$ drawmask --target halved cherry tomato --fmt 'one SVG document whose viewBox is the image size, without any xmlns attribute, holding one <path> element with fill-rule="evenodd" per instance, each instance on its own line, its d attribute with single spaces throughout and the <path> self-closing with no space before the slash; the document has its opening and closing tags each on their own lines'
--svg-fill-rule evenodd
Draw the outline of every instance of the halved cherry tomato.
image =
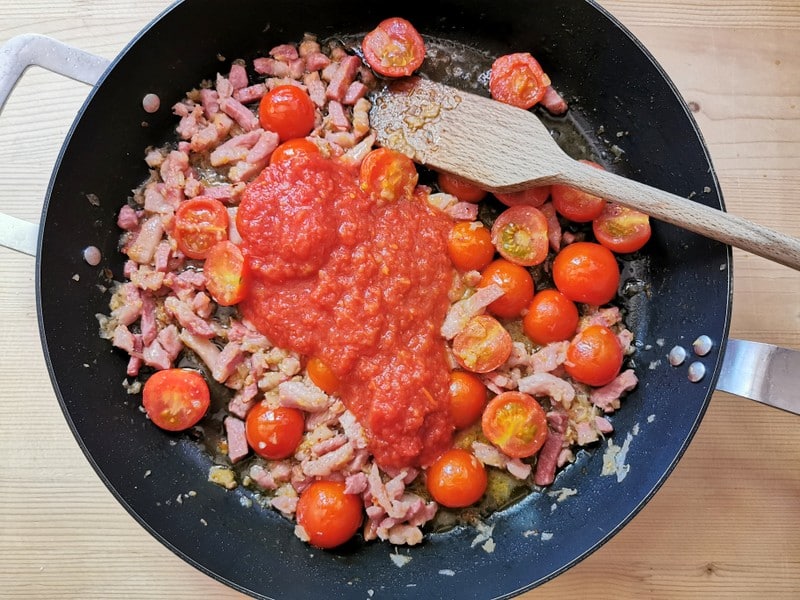
<svg viewBox="0 0 800 600">
<path fill-rule="evenodd" d="M 173 235 L 176 240 L 179 249 L 188 257 L 194 259 L 204 259 L 209 251 L 215 244 L 228 238 L 229 217 L 226 208 L 219 200 L 202 196 L 198 196 L 181 202 L 175 214 Z"/>
<path fill-rule="evenodd" d="M 552 184 L 551 189 L 553 204 L 557 212 L 566 218 L 576 222 L 588 222 L 598 217 L 603 211 L 606 201 L 602 198 L 592 195 L 570 186 L 559 184 Z M 598 169 L 603 170 L 602 166 L 594 162 L 586 160 L 579 161 Z"/>
<path fill-rule="evenodd" d="M 311 132 L 315 124 L 315 107 L 307 92 L 297 86 L 288 84 L 277 86 L 265 94 L 262 98 L 259 105 L 259 122 L 264 129 L 277 133 L 281 142 L 291 139 L 305 137 Z"/>
<path fill-rule="evenodd" d="M 383 147 L 371 151 L 366 155 L 360 166 L 360 181 L 361 189 L 370 194 L 380 202 L 385 203 L 393 202 L 401 198 L 411 198 L 418 180 L 418 173 L 412 160 L 402 153 Z"/>
<path fill-rule="evenodd" d="M 577 381 L 595 387 L 603 386 L 611 382 L 618 374 L 621 368 L 623 357 L 622 347 L 616 335 L 607 327 L 603 325 L 591 325 L 573 337 L 567 351 L 567 358 L 564 364 L 565 369 L 570 376 Z"/>
<path fill-rule="evenodd" d="M 458 269 L 464 271 L 474 270 L 481 271 L 494 259 L 495 247 L 492 242 L 490 231 L 478 221 L 472 222 L 462 221 L 454 225 L 449 233 L 447 242 L 448 254 L 454 266 Z"/>
<path fill-rule="evenodd" d="M 270 157 L 269 164 L 272 165 L 288 160 L 301 155 L 305 156 L 311 154 L 317 155 L 321 154 L 320 148 L 315 143 L 308 139 L 303 137 L 298 137 L 286 141 L 279 145 L 273 152 Z"/>
<path fill-rule="evenodd" d="M 155 372 L 146 382 L 143 389 L 143 406 L 151 421 L 160 428 L 169 431 L 182 431 L 195 425 L 205 414 L 210 404 L 210 392 L 205 380 L 198 372 L 175 368 Z"/>
<path fill-rule="evenodd" d="M 651 237 L 651 229 L 649 216 L 636 210 L 609 201 L 603 211 L 593 222 L 593 230 L 598 242 L 614 252 L 621 253 L 627 253 L 634 252 L 642 248 Z"/>
<path fill-rule="evenodd" d="M 508 332 L 497 319 L 485 314 L 472 317 L 462 331 L 457 334 L 453 341 L 453 353 L 458 363 L 464 368 L 471 372 L 483 373 L 491 371 L 499 367 L 507 360 L 511 353 L 513 345 L 512 338 Z"/>
<path fill-rule="evenodd" d="M 419 68 L 424 60 L 426 51 L 423 38 L 409 21 L 396 17 L 384 20 L 373 30 L 366 34 L 362 42 L 362 50 L 366 61 L 371 68 L 381 75 L 389 77 L 399 77 L 411 75 L 415 70 Z"/>
<path fill-rule="evenodd" d="M 463 371 L 455 371 L 451 373 L 449 390 L 450 396 L 450 412 L 456 429 L 462 429 L 475 423 L 481 416 L 487 400 L 487 389 L 478 377 L 471 373 Z"/>
<path fill-rule="evenodd" d="M 339 390 L 340 382 L 336 374 L 320 359 L 315 357 L 308 360 L 307 369 L 308 375 L 312 382 L 326 393 L 330 395 L 335 393 Z"/>
<path fill-rule="evenodd" d="M 301 493 L 296 509 L 296 519 L 298 524 L 307 534 L 309 543 L 320 548 L 327 549 L 336 547 L 350 540 L 358 530 L 363 520 L 363 502 L 358 495 L 345 493 L 345 483 L 338 481 L 315 481 Z"/>
<path fill-rule="evenodd" d="M 530 304 L 527 312 L 523 318 L 523 332 L 536 344 L 544 345 L 554 342 L 566 340 L 572 337 L 578 327 L 579 315 L 576 305 L 559 291 L 554 289 L 546 289 L 537 293 Z"/>
<path fill-rule="evenodd" d="M 543 98 L 547 88 L 551 83 L 549 78 L 543 71 L 537 60 L 530 53 L 514 53 L 502 56 L 495 60 L 491 68 L 489 88 L 493 98 L 502 102 L 525 109 L 531 108 Z"/>
<path fill-rule="evenodd" d="M 487 192 L 459 177 L 445 172 L 438 173 L 438 184 L 441 190 L 446 193 L 457 197 L 460 201 L 476 203 L 481 201 L 487 194 Z"/>
<path fill-rule="evenodd" d="M 540 450 L 548 435 L 548 429 L 545 411 L 536 399 L 528 394 L 516 391 L 508 391 L 495 396 L 489 403 L 484 411 L 481 424 L 484 435 L 506 455 L 516 458 L 530 457 Z"/>
<path fill-rule="evenodd" d="M 245 427 L 246 437 L 249 445 L 255 453 L 264 458 L 272 460 L 278 460 L 286 458 L 294 454 L 303 436 L 305 425 L 303 413 L 298 409 L 282 406 L 273 408 L 262 402 L 255 405 L 247 412 Z"/>
<path fill-rule="evenodd" d="M 247 294 L 249 282 L 249 269 L 240 248 L 228 239 L 215 244 L 208 252 L 203 268 L 206 279 L 206 287 L 214 300 L 221 306 L 231 306 L 237 304 L 243 300 Z"/>
<path fill-rule="evenodd" d="M 500 202 L 510 207 L 521 205 L 531 206 L 536 208 L 544 204 L 547 200 L 551 193 L 551 186 L 539 186 L 528 188 L 517 192 L 507 193 L 494 193 Z"/>
<path fill-rule="evenodd" d="M 500 254 L 509 261 L 522 266 L 532 266 L 542 263 L 547 256 L 549 250 L 548 225 L 546 217 L 536 208 L 529 206 L 516 206 L 507 209 L 500 214 L 495 221 L 491 230 L 492 241 Z"/>
<path fill-rule="evenodd" d="M 481 499 L 486 490 L 488 479 L 485 468 L 476 457 L 466 450 L 454 448 L 445 452 L 426 470 L 426 487 L 435 501 L 444 506 L 452 508 L 468 507 Z"/>
<path fill-rule="evenodd" d="M 489 264 L 482 272 L 478 287 L 482 288 L 494 284 L 498 285 L 504 292 L 503 296 L 495 300 L 487 307 L 490 312 L 500 317 L 509 318 L 517 317 L 530 303 L 534 295 L 534 282 L 530 273 L 526 268 L 501 258 Z"/>
<path fill-rule="evenodd" d="M 553 263 L 553 278 L 557 288 L 570 300 L 593 305 L 602 305 L 611 301 L 617 292 L 620 276 L 619 268 L 613 253 L 602 245 L 591 242 L 576 242 L 565 247 L 557 254 Z"/>
</svg>

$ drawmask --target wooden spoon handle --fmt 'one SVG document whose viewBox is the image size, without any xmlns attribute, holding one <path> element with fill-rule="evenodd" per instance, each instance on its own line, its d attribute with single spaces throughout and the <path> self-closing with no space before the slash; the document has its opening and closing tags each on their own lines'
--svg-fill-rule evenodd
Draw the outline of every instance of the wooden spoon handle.
<svg viewBox="0 0 800 600">
<path fill-rule="evenodd" d="M 564 182 L 590 193 L 644 212 L 652 217 L 741 249 L 800 271 L 800 240 L 754 223 L 739 217 L 606 171 L 601 171 L 577 162 L 573 162 L 563 173 Z"/>
</svg>

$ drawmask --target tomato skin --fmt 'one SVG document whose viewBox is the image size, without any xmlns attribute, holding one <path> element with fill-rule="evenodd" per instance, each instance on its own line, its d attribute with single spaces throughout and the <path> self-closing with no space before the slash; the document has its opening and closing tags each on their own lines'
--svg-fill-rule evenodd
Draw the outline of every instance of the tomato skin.
<svg viewBox="0 0 800 600">
<path fill-rule="evenodd" d="M 449 234 L 447 242 L 448 254 L 454 266 L 461 271 L 482 270 L 493 260 L 496 248 L 492 242 L 490 231 L 479 222 L 469 222 L 465 221 L 454 224 Z"/>
<path fill-rule="evenodd" d="M 478 203 L 487 195 L 487 192 L 457 176 L 444 172 L 440 172 L 437 179 L 439 187 L 445 193 L 450 194 L 456 197 L 461 201 L 465 202 Z"/>
<path fill-rule="evenodd" d="M 571 338 L 577 329 L 579 319 L 579 315 L 576 305 L 558 290 L 552 289 L 547 289 L 539 292 L 535 295 L 523 319 L 523 332 L 536 344 L 544 345 L 554 342 L 563 341 Z"/>
<path fill-rule="evenodd" d="M 300 494 L 296 511 L 296 520 L 309 537 L 309 543 L 319 548 L 326 549 L 337 547 L 351 539 L 359 529 L 363 520 L 363 504 L 359 496 L 345 493 L 345 483 L 336 481 L 315 481 Z"/>
<path fill-rule="evenodd" d="M 317 155 L 321 154 L 320 148 L 315 143 L 308 139 L 303 137 L 297 137 L 284 142 L 277 147 L 270 156 L 269 162 L 270 166 L 292 159 L 298 156 L 304 156 L 312 154 Z"/>
<path fill-rule="evenodd" d="M 565 370 L 574 380 L 591 386 L 598 387 L 608 384 L 618 375 L 622 365 L 623 357 L 622 347 L 615 333 L 607 327 L 602 325 L 591 325 L 576 335 L 571 342 L 567 352 L 567 359 L 564 364 Z"/>
<path fill-rule="evenodd" d="M 596 218 L 603 212 L 606 202 L 603 198 L 589 194 L 571 186 L 559 184 L 553 184 L 551 190 L 553 205 L 557 212 L 568 219 L 577 222 L 589 222 Z M 602 166 L 597 163 L 586 160 L 579 160 L 583 163 L 600 170 L 604 170 Z"/>
<path fill-rule="evenodd" d="M 499 258 L 488 265 L 482 272 L 478 287 L 482 288 L 495 283 L 505 292 L 503 296 L 494 301 L 488 306 L 488 310 L 494 315 L 505 318 L 512 318 L 517 316 L 529 305 L 534 295 L 534 286 L 533 279 L 529 271 L 520 265 L 511 262 L 503 258 Z"/>
<path fill-rule="evenodd" d="M 305 420 L 303 414 L 300 410 L 288 407 L 277 407 L 273 408 L 263 403 L 258 403 L 248 411 L 245 424 L 245 432 L 248 443 L 255 453 L 264 458 L 272 460 L 278 460 L 286 458 L 294 454 L 302 438 L 305 427 Z"/>
<path fill-rule="evenodd" d="M 194 259 L 204 259 L 209 251 L 215 244 L 228 238 L 229 217 L 226 208 L 219 200 L 202 196 L 198 196 L 181 202 L 176 211 L 172 235 L 176 240 L 179 249 L 188 257 Z"/>
<path fill-rule="evenodd" d="M 496 193 L 494 194 L 500 202 L 510 207 L 522 205 L 530 206 L 537 208 L 545 203 L 551 194 L 551 186 L 538 186 L 511 193 Z"/>
<path fill-rule="evenodd" d="M 418 173 L 412 160 L 404 154 L 384 147 L 370 151 L 360 165 L 360 185 L 362 190 L 371 194 L 378 203 L 388 203 L 396 201 L 401 198 L 409 198 L 413 196 L 418 180 Z"/>
<path fill-rule="evenodd" d="M 508 391 L 495 396 L 489 403 L 484 411 L 481 424 L 484 435 L 505 454 L 514 458 L 523 458 L 532 456 L 539 451 L 547 438 L 548 430 L 546 415 L 544 410 L 537 400 L 528 394 L 516 391 Z"/>
<path fill-rule="evenodd" d="M 206 413 L 210 404 L 210 392 L 205 379 L 197 372 L 178 368 L 156 371 L 146 382 L 143 389 L 142 404 L 151 421 L 160 428 L 169 431 L 182 431 L 195 425 Z"/>
<path fill-rule="evenodd" d="M 493 99 L 524 109 L 529 109 L 540 101 L 544 96 L 546 89 L 551 83 L 549 78 L 543 71 L 537 60 L 530 53 L 515 53 L 502 56 L 495 60 L 491 68 L 489 88 Z"/>
<path fill-rule="evenodd" d="M 500 254 L 506 259 L 516 264 L 524 266 L 531 266 L 540 264 L 546 259 L 549 250 L 548 227 L 547 220 L 543 213 L 536 208 L 529 206 L 516 206 L 507 209 L 500 214 L 494 222 L 491 232 L 492 241 Z"/>
<path fill-rule="evenodd" d="M 486 490 L 488 479 L 485 468 L 476 457 L 466 450 L 454 448 L 445 452 L 429 467 L 426 473 L 426 486 L 434 500 L 441 505 L 452 508 L 459 508 L 469 506 L 480 500 Z"/>
<path fill-rule="evenodd" d="M 383 21 L 373 30 L 366 34 L 362 42 L 362 50 L 366 61 L 371 68 L 379 74 L 388 77 L 400 77 L 410 75 L 423 64 L 426 51 L 424 41 L 420 34 L 410 22 L 402 18 L 394 17 Z"/>
<path fill-rule="evenodd" d="M 639 211 L 609 201 L 601 213 L 593 222 L 593 231 L 599 243 L 616 253 L 629 253 L 637 251 L 643 247 L 651 237 L 651 229 L 649 216 Z"/>
<path fill-rule="evenodd" d="M 314 357 L 309 360 L 306 368 L 310 379 L 314 384 L 326 393 L 330 395 L 334 394 L 339 391 L 340 383 L 338 378 L 332 370 L 319 358 Z"/>
<path fill-rule="evenodd" d="M 267 92 L 262 98 L 259 105 L 259 122 L 264 129 L 277 133 L 281 142 L 296 138 L 301 138 L 306 136 L 313 130 L 315 122 L 315 106 L 307 93 L 295 85 L 280 85 Z"/>
<path fill-rule="evenodd" d="M 246 297 L 249 286 L 249 269 L 240 248 L 228 239 L 214 245 L 207 254 L 203 268 L 206 279 L 206 287 L 216 303 L 222 306 L 232 306 L 239 303 Z"/>
<path fill-rule="evenodd" d="M 486 388 L 479 378 L 473 374 L 465 371 L 452 371 L 449 388 L 450 396 L 450 410 L 456 430 L 466 428 L 479 420 L 487 401 L 487 392 Z"/>
<path fill-rule="evenodd" d="M 557 254 L 553 263 L 553 279 L 559 291 L 572 301 L 598 306 L 610 302 L 616 294 L 619 285 L 620 275 L 619 268 L 613 253 L 602 245 L 591 242 L 576 242 L 565 247 Z"/>
<path fill-rule="evenodd" d="M 472 317 L 462 331 L 457 334 L 453 340 L 453 353 L 458 363 L 466 370 L 477 373 L 483 373 L 491 371 L 502 365 L 510 356 L 513 346 L 512 338 L 508 332 L 496 318 L 485 314 Z"/>
</svg>

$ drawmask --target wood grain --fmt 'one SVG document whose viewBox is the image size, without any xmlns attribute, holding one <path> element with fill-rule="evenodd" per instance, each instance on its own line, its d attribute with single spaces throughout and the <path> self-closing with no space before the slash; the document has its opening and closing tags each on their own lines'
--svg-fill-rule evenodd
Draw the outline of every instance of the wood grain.
<svg viewBox="0 0 800 600">
<path fill-rule="evenodd" d="M 693 442 L 667 483 L 620 534 L 572 570 L 521 597 L 698 599 L 717 598 L 797 598 L 800 587 L 800 453 L 796 417 L 717 392 Z M 210 598 L 230 600 L 244 597 L 186 564 L 146 533 L 113 498 L 90 467 L 69 430 L 52 392 L 38 339 L 33 279 L 34 259 L 0 248 L 0 454 L 0 596 L 17 599 Z M 601 3 L 643 42 L 671 76 L 685 99 L 698 109 L 695 115 L 708 143 L 730 211 L 795 236 L 800 235 L 800 205 L 797 201 L 800 158 L 800 6 L 796 1 L 736 0 L 731 2 L 607 0 Z M 0 118 L 0 210 L 36 222 L 52 166 L 64 137 L 87 92 L 86 87 L 31 68 Z M 167 0 L 25 0 L 5 0 L 0 7 L 0 43 L 19 33 L 42 32 L 112 59 L 139 29 L 167 6 Z M 734 308 L 731 330 L 735 336 L 800 348 L 800 274 L 739 250 L 734 252 Z"/>
</svg>

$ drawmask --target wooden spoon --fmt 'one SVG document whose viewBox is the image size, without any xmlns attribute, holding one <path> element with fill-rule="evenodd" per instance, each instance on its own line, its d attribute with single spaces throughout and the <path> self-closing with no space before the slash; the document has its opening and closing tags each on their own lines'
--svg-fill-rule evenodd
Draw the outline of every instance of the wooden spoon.
<svg viewBox="0 0 800 600">
<path fill-rule="evenodd" d="M 513 192 L 527 187 L 557 183 L 566 184 L 638 210 L 658 219 L 793 268 L 800 270 L 800 240 L 761 226 L 736 216 L 608 172 L 587 166 L 567 156 L 554 141 L 545 125 L 532 112 L 417 77 L 395 81 L 372 95 L 371 124 L 377 133 L 377 143 L 404 153 L 420 164 L 457 175 L 491 192 Z"/>
</svg>

